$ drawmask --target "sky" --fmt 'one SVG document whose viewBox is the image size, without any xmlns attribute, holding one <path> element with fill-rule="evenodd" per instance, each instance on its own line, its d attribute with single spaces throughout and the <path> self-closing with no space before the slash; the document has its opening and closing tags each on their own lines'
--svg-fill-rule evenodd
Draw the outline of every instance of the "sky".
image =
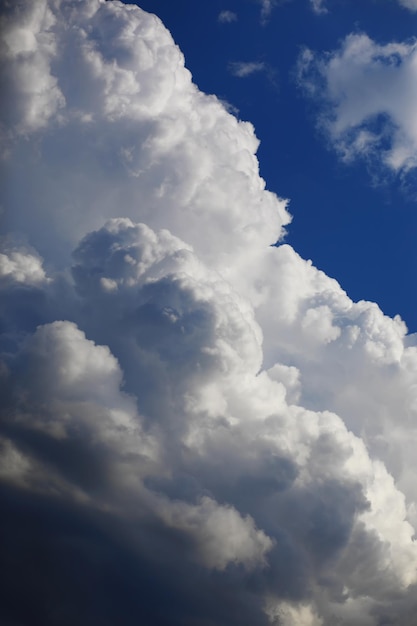
<svg viewBox="0 0 417 626">
<path fill-rule="evenodd" d="M 0 122 L 2 168 L 0 282 L 0 487 L 2 572 L 0 622 L 8 626 L 136 625 L 163 626 L 417 626 L 417 353 L 413 289 L 417 138 L 416 105 L 417 44 L 413 38 L 417 9 L 415 0 L 246 2 L 123 2 L 99 0 L 21 0 L 1 5 Z"/>
</svg>

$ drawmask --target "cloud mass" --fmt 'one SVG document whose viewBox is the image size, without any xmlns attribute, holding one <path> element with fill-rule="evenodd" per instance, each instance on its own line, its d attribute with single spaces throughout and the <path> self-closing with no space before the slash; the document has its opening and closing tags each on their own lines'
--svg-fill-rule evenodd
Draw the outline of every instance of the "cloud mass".
<svg viewBox="0 0 417 626">
<path fill-rule="evenodd" d="M 307 48 L 300 56 L 298 65 L 300 82 L 306 92 L 324 106 L 324 113 L 320 113 L 319 125 L 325 131 L 333 145 L 345 160 L 350 160 L 360 157 L 396 172 L 405 173 L 416 167 L 417 143 L 417 122 L 415 114 L 417 99 L 416 80 L 417 50 L 415 41 L 404 43 L 377 44 L 365 34 L 351 34 L 345 38 L 339 50 L 319 56 Z"/>
<path fill-rule="evenodd" d="M 399 318 L 388 319 L 373 302 L 352 302 L 338 284 L 282 242 L 290 219 L 286 202 L 267 190 L 258 168 L 257 141 L 252 125 L 229 114 L 218 99 L 198 91 L 170 34 L 157 17 L 122 2 L 46 0 L 5 5 L 3 13 L 1 133 L 3 165 L 8 182 L 1 191 L 7 229 L 0 258 L 0 330 L 2 553 L 6 576 L 0 621 L 12 625 L 120 624 L 330 626 L 344 624 L 413 626 L 417 579 L 417 464 L 415 459 L 417 398 L 417 342 Z M 378 48 L 364 36 L 351 36 L 339 53 L 319 63 L 317 72 L 330 90 L 335 111 L 328 130 L 345 151 L 358 149 L 357 124 L 380 110 L 365 90 L 360 107 L 351 97 L 367 61 L 375 82 L 388 75 L 400 85 L 413 68 L 414 43 Z M 413 168 L 413 135 L 395 127 L 383 159 L 392 168 Z M 382 90 L 383 111 L 400 120 L 400 111 L 387 105 L 389 92 Z M 266 15 L 274 3 L 261 2 Z M 342 86 L 348 96 L 339 103 Z M 303 68 L 315 58 L 306 55 Z"/>
</svg>

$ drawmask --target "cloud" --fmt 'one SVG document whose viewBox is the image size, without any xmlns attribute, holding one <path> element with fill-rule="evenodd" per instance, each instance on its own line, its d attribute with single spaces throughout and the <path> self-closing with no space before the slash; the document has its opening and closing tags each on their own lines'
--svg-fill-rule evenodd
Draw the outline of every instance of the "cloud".
<svg viewBox="0 0 417 626">
<path fill-rule="evenodd" d="M 328 13 L 328 9 L 325 5 L 325 0 L 310 0 L 311 7 L 315 13 L 319 14 L 323 14 Z M 417 0 L 398 0 L 398 2 L 401 6 L 410 10 L 411 11 L 417 11 Z"/>
<path fill-rule="evenodd" d="M 311 7 L 313 11 L 317 14 L 324 14 L 328 12 L 328 10 L 325 5 L 325 0 L 310 0 Z"/>
<path fill-rule="evenodd" d="M 399 0 L 400 5 L 412 11 L 417 11 L 417 1 L 415 0 Z"/>
<path fill-rule="evenodd" d="M 19 250 L 12 250 L 7 254 L 0 253 L 0 280 L 7 280 L 18 283 L 31 284 L 36 284 L 44 281 L 46 277 L 42 265 L 42 260 L 36 255 L 25 253 Z"/>
<path fill-rule="evenodd" d="M 245 78 L 252 75 L 261 73 L 265 76 L 269 83 L 275 90 L 278 88 L 277 73 L 275 69 L 263 62 L 258 62 L 255 61 L 251 62 L 228 62 L 228 71 L 234 76 L 240 78 Z"/>
<path fill-rule="evenodd" d="M 258 0 L 259 5 L 260 3 L 261 9 L 261 23 L 265 24 L 268 20 L 271 14 L 273 9 L 276 4 L 276 0 Z"/>
<path fill-rule="evenodd" d="M 262 25 L 266 25 L 268 22 L 273 10 L 276 6 L 280 6 L 284 4 L 290 0 L 257 0 L 257 1 L 261 8 L 260 20 Z"/>
<path fill-rule="evenodd" d="M 306 92 L 320 104 L 322 110 L 319 114 L 319 125 L 326 133 L 331 143 L 344 160 L 348 161 L 359 157 L 397 173 L 406 173 L 417 166 L 417 127 L 414 113 L 417 101 L 416 80 L 416 68 L 417 50 L 415 42 L 378 44 L 364 34 L 350 34 L 338 50 L 324 55 L 319 55 L 306 48 L 299 59 L 299 80 Z"/>
<path fill-rule="evenodd" d="M 237 20 L 237 15 L 235 12 L 228 10 L 223 10 L 219 13 L 218 17 L 218 21 L 222 23 L 229 23 L 233 22 Z"/>
<path fill-rule="evenodd" d="M 265 69 L 265 64 L 262 62 L 230 62 L 228 66 L 230 72 L 235 76 L 241 78 L 249 76 L 252 74 L 264 71 Z"/>
<path fill-rule="evenodd" d="M 399 318 L 386 318 L 375 303 L 351 301 L 339 285 L 281 242 L 290 219 L 285 202 L 267 190 L 259 175 L 254 127 L 231 116 L 217 99 L 197 91 L 182 56 L 159 19 L 133 5 L 87 0 L 75 10 L 69 2 L 45 1 L 7 7 L 2 82 L 9 87 L 1 108 L 4 165 L 8 182 L 1 192 L 10 233 L 0 259 L 0 424 L 3 561 L 7 574 L 0 621 L 12 624 L 148 624 L 177 626 L 181 624 L 333 626 L 334 622 L 376 625 L 389 620 L 409 626 L 416 610 L 417 509 L 415 444 L 417 342 Z"/>
</svg>

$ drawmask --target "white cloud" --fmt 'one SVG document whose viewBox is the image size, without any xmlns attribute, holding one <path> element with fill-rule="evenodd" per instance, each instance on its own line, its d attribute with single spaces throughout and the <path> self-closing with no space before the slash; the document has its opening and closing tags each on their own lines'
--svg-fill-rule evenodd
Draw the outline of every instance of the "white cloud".
<svg viewBox="0 0 417 626">
<path fill-rule="evenodd" d="M 229 70 L 233 75 L 241 78 L 249 76 L 252 74 L 264 71 L 265 69 L 265 64 L 262 62 L 230 62 L 228 66 Z"/>
<path fill-rule="evenodd" d="M 319 123 L 343 158 L 349 160 L 359 157 L 381 164 L 396 172 L 406 172 L 417 166 L 417 119 L 415 113 L 417 101 L 417 50 L 415 42 L 379 45 L 364 34 L 351 34 L 344 41 L 339 50 L 320 56 L 308 50 L 304 51 L 299 60 L 299 74 L 300 82 L 311 96 L 316 99 L 323 108 Z"/>
<path fill-rule="evenodd" d="M 407 626 L 415 613 L 417 501 L 416 428 L 417 342 L 399 319 L 386 318 L 373 302 L 353 303 L 338 285 L 286 245 L 271 247 L 289 221 L 285 202 L 266 190 L 255 155 L 258 143 L 251 124 L 238 122 L 217 100 L 198 91 L 184 67 L 182 55 L 158 19 L 131 5 L 88 0 L 75 10 L 70 2 L 45 1 L 10 8 L 6 32 L 14 34 L 5 48 L 10 94 L 2 109 L 2 132 L 8 144 L 4 162 L 9 182 L 2 198 L 11 228 L 28 246 L 9 248 L 1 257 L 0 303 L 1 479 L 7 513 L 2 520 L 6 547 L 6 596 L 20 601 L 7 610 L 6 620 L 29 624 L 37 614 L 46 626 L 56 623 L 155 624 L 213 623 L 217 626 L 263 626 L 278 618 L 284 626 L 333 626 L 335 620 L 374 626 L 390 619 Z M 38 89 L 25 89 L 25 71 L 41 76 L 43 113 Z"/>
<path fill-rule="evenodd" d="M 46 277 L 42 265 L 42 261 L 38 256 L 18 250 L 12 250 L 7 254 L 0 253 L 0 280 L 11 280 L 20 283 L 35 284 L 44 281 Z"/>
<path fill-rule="evenodd" d="M 228 10 L 223 10 L 219 13 L 218 17 L 218 21 L 222 23 L 229 23 L 233 22 L 237 20 L 237 15 L 235 12 Z"/>
<path fill-rule="evenodd" d="M 5 23 L 3 34 L 4 46 L 2 52 L 2 74 L 1 78 L 2 92 L 7 94 L 11 103 L 19 102 L 19 111 L 14 110 L 13 106 L 4 106 L 5 123 L 16 132 L 23 134 L 46 126 L 49 120 L 56 116 L 65 103 L 65 99 L 50 68 L 52 61 L 56 58 L 57 50 L 52 31 L 55 20 L 53 13 L 44 3 L 34 3 L 29 10 L 25 11 L 16 6 L 15 12 L 21 20 L 11 20 Z M 20 58 L 19 64 L 13 65 L 13 59 Z"/>
<path fill-rule="evenodd" d="M 33 141 L 23 151 L 22 144 L 13 143 L 13 159 L 4 166 L 14 198 L 13 211 L 9 211 L 10 229 L 15 229 L 25 219 L 32 244 L 42 253 L 53 254 L 65 264 L 71 249 L 85 232 L 102 225 L 103 219 L 118 216 L 136 218 L 138 196 L 144 210 L 143 221 L 156 228 L 168 228 L 201 251 L 204 247 L 214 263 L 224 264 L 224 256 L 244 248 L 255 239 L 270 244 L 280 237 L 282 225 L 288 221 L 284 202 L 265 192 L 255 155 L 258 144 L 251 124 L 239 122 L 227 113 L 216 98 L 204 96 L 192 85 L 181 54 L 156 17 L 142 15 L 140 19 L 124 22 L 126 9 L 120 5 L 100 3 L 89 19 L 90 37 L 86 36 L 84 23 L 74 23 L 71 35 L 54 66 L 56 74 L 67 77 L 58 82 L 67 104 L 50 122 L 55 131 L 44 146 L 40 162 Z M 13 76 L 18 77 L 22 58 L 17 54 L 8 59 L 7 68 Z M 12 95 L 3 104 L 3 121 L 8 122 L 8 111 L 17 112 Z M 3 129 L 9 137 L 23 126 L 20 118 Z M 33 94 L 15 97 L 25 102 L 25 110 L 32 107 Z M 55 175 L 45 181 L 44 168 L 55 167 Z M 55 28 L 57 37 L 64 39 L 65 27 L 60 23 Z M 66 145 L 67 168 L 63 167 L 61 145 Z M 212 231 L 218 247 L 209 242 L 204 233 Z M 1 199 L 5 207 L 10 201 L 7 187 Z M 178 207 L 178 211 L 166 211 L 167 203 Z M 29 215 L 25 208 L 30 201 L 34 204 Z M 176 152 L 176 167 L 172 169 L 172 155 Z M 123 178 L 124 185 L 115 184 L 119 176 Z M 23 178 L 27 181 L 23 187 L 17 183 Z M 49 222 L 47 234 L 44 226 L 45 220 Z M 214 178 L 218 183 L 214 189 L 211 182 Z M 35 55 L 32 63 L 39 64 Z M 41 38 L 39 48 L 45 45 Z"/>
</svg>

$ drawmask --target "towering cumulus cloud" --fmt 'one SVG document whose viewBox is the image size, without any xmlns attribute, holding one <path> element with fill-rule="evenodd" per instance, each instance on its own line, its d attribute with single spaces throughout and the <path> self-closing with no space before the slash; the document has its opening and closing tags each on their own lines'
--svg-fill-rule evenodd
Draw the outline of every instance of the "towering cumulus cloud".
<svg viewBox="0 0 417 626">
<path fill-rule="evenodd" d="M 417 608 L 417 458 L 417 342 L 399 318 L 387 319 L 373 302 L 353 303 L 336 283 L 280 242 L 289 218 L 285 202 L 266 190 L 255 155 L 258 143 L 251 124 L 236 121 L 215 97 L 202 94 L 192 82 L 180 52 L 159 19 L 132 5 L 100 0 L 21 0 L 4 5 L 1 54 L 1 115 L 2 165 L 9 180 L 0 197 L 7 228 L 0 257 L 1 385 L 0 459 L 3 580 L 0 622 L 12 626 L 134 625 L 165 626 L 256 626 L 414 625 Z"/>
</svg>

